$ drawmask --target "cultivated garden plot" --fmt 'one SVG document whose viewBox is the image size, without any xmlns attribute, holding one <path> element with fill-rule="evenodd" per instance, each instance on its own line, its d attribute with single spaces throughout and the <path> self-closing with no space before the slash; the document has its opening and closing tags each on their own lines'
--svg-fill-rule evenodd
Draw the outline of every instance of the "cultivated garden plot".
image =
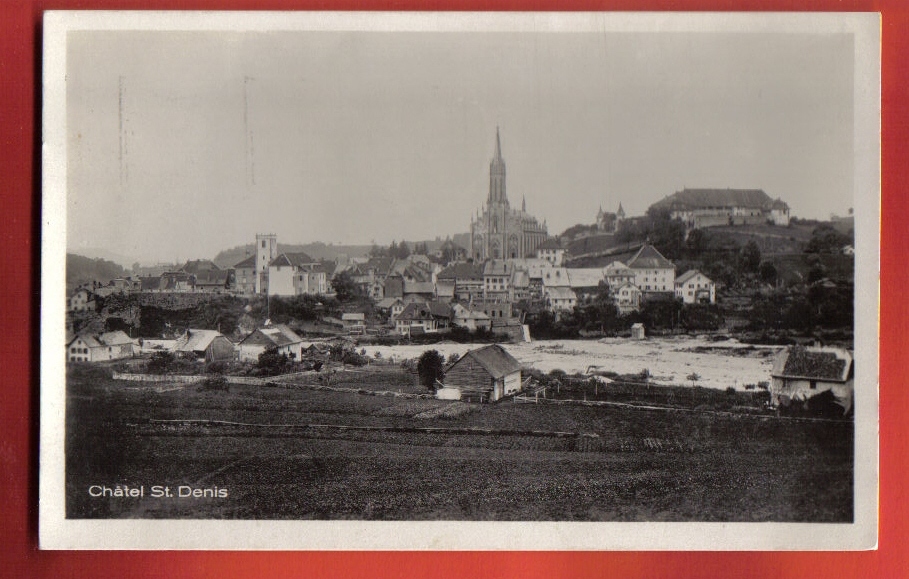
<svg viewBox="0 0 909 579">
<path fill-rule="evenodd" d="M 297 388 L 232 385 L 226 390 L 210 391 L 194 386 L 158 390 L 128 386 L 105 377 L 103 370 L 72 367 L 69 377 L 66 485 L 66 514 L 72 518 L 206 518 L 257 519 L 705 521 L 852 521 L 852 422 L 788 420 L 766 415 L 649 410 L 621 407 L 503 403 L 477 404 Z M 90 497 L 90 485 L 143 487 L 143 496 L 128 498 Z M 200 497 L 150 497 L 151 484 Z"/>
</svg>

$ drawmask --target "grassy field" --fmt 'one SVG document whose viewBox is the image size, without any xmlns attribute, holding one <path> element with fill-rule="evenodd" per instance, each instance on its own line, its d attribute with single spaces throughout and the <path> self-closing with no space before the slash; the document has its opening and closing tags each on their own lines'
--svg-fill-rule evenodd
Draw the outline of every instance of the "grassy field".
<svg viewBox="0 0 909 579">
<path fill-rule="evenodd" d="M 852 423 L 796 421 L 775 418 L 641 410 L 621 408 L 504 403 L 485 405 L 298 389 L 232 386 L 229 392 L 204 392 L 193 386 L 115 382 L 103 370 L 76 366 L 68 371 L 67 422 L 67 515 L 72 518 L 181 518 L 451 520 L 745 521 L 852 521 Z M 149 497 L 151 485 L 227 490 L 227 498 Z M 91 485 L 146 487 L 143 498 L 91 497 Z M 401 384 L 388 383 L 386 390 L 413 389 L 408 374 L 400 373 Z M 378 379 L 360 379 L 377 389 Z M 495 434 L 483 434 L 476 429 L 495 429 Z"/>
</svg>

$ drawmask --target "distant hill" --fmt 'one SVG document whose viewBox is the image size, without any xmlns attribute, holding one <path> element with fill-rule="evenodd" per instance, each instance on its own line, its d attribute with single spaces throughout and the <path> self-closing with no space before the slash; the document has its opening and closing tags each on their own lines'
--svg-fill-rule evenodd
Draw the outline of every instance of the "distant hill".
<svg viewBox="0 0 909 579">
<path fill-rule="evenodd" d="M 66 253 L 66 282 L 67 288 L 73 288 L 81 284 L 95 281 L 107 283 L 112 279 L 127 276 L 127 271 L 118 264 L 108 260 L 97 258 L 91 258 L 76 254 Z"/>
<path fill-rule="evenodd" d="M 371 245 L 338 245 L 319 242 L 304 244 L 285 244 L 278 242 L 278 252 L 304 252 L 318 260 L 334 260 L 343 255 L 351 258 L 367 256 L 372 247 Z M 213 260 L 219 267 L 226 268 L 232 267 L 245 259 L 255 251 L 255 244 L 247 244 L 219 252 Z M 416 243 L 425 243 L 429 252 L 433 252 L 438 249 L 444 241 L 440 238 L 433 240 L 406 241 L 412 250 Z M 453 242 L 467 248 L 469 241 L 469 233 L 452 235 Z"/>
</svg>

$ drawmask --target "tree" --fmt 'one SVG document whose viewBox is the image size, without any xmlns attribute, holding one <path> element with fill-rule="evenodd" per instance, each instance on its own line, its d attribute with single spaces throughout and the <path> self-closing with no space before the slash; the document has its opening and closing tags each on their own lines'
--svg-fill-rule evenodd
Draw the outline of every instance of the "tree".
<svg viewBox="0 0 909 579">
<path fill-rule="evenodd" d="M 147 372 L 154 374 L 165 374 L 173 363 L 175 358 L 173 353 L 166 351 L 160 351 L 153 354 L 147 365 Z"/>
<path fill-rule="evenodd" d="M 757 273 L 761 262 L 761 254 L 759 246 L 754 240 L 749 240 L 740 253 L 740 260 L 741 270 L 746 273 Z"/>
<path fill-rule="evenodd" d="M 338 301 L 343 302 L 350 302 L 361 296 L 361 292 L 359 287 L 353 279 L 348 271 L 343 271 L 338 273 L 333 277 L 331 282 L 336 294 Z"/>
<path fill-rule="evenodd" d="M 839 253 L 844 246 L 852 243 L 852 239 L 847 235 L 841 233 L 830 225 L 825 223 L 820 225 L 813 230 L 811 237 L 805 248 L 805 253 Z"/>
<path fill-rule="evenodd" d="M 775 284 L 778 277 L 778 272 L 775 266 L 769 260 L 761 263 L 758 273 L 760 278 L 764 283 Z"/>
<path fill-rule="evenodd" d="M 435 382 L 443 377 L 444 373 L 444 360 L 440 353 L 434 349 L 425 351 L 419 359 L 417 366 L 417 370 L 421 384 L 431 390 L 435 390 Z"/>
<path fill-rule="evenodd" d="M 258 357 L 257 366 L 267 375 L 276 375 L 284 373 L 289 369 L 291 362 L 287 354 L 279 353 L 277 347 L 273 346 L 265 349 Z"/>
</svg>

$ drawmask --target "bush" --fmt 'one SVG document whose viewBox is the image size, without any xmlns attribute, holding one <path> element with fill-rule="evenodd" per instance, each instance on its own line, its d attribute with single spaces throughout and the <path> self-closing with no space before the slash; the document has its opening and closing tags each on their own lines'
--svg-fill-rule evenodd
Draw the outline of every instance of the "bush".
<svg viewBox="0 0 909 579">
<path fill-rule="evenodd" d="M 152 374 L 165 374 L 173 365 L 175 358 L 174 354 L 168 351 L 161 351 L 153 354 L 147 365 L 147 371 Z"/>
<path fill-rule="evenodd" d="M 460 358 L 459 354 L 454 352 L 449 355 L 447 362 L 448 365 L 451 365 L 457 362 Z"/>
<path fill-rule="evenodd" d="M 228 364 L 223 361 L 216 361 L 209 364 L 206 368 L 206 373 L 213 374 L 224 374 L 228 369 Z"/>
<path fill-rule="evenodd" d="M 736 391 L 734 387 L 730 386 L 731 387 L 727 387 L 726 390 L 725 390 L 728 395 L 735 395 Z"/>
<path fill-rule="evenodd" d="M 420 357 L 417 366 L 417 370 L 421 384 L 431 390 L 435 390 L 435 384 L 436 380 L 441 380 L 444 374 L 444 360 L 440 353 L 434 349 L 425 351 Z"/>
<path fill-rule="evenodd" d="M 197 391 L 214 391 L 229 392 L 229 385 L 227 380 L 222 374 L 214 374 L 207 377 L 198 388 Z"/>
<path fill-rule="evenodd" d="M 279 353 L 276 347 L 269 347 L 260 354 L 258 358 L 257 366 L 265 376 L 271 376 L 284 373 L 290 369 L 291 365 L 291 359 L 285 354 Z"/>
</svg>

